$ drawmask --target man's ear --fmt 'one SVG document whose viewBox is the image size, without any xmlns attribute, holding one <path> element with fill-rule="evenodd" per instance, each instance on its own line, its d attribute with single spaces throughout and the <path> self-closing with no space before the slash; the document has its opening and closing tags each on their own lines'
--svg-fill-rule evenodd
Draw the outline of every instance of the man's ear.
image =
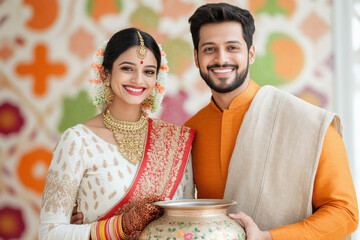
<svg viewBox="0 0 360 240">
<path fill-rule="evenodd" d="M 194 54 L 194 58 L 196 67 L 199 68 L 198 61 L 198 55 L 196 49 L 194 48 L 193 50 Z"/>
<path fill-rule="evenodd" d="M 255 60 L 255 49 L 254 45 L 252 45 L 249 50 L 249 64 L 252 64 Z"/>
</svg>

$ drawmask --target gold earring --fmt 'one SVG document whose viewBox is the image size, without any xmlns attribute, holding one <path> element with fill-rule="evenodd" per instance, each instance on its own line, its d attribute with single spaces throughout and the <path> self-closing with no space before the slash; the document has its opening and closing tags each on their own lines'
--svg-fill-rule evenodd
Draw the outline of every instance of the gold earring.
<svg viewBox="0 0 360 240">
<path fill-rule="evenodd" d="M 143 105 L 146 105 L 152 107 L 155 103 L 155 96 L 151 95 L 150 96 L 146 98 L 143 102 Z"/>
<path fill-rule="evenodd" d="M 106 81 L 105 85 L 106 87 L 104 93 L 105 100 L 108 105 L 110 105 L 111 104 L 114 97 L 112 90 L 110 86 L 110 82 L 109 77 L 106 77 Z"/>
</svg>

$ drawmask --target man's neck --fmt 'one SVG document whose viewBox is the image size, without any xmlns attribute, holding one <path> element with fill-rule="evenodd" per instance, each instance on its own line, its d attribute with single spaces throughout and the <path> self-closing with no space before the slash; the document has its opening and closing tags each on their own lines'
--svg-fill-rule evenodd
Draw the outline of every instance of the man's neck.
<svg viewBox="0 0 360 240">
<path fill-rule="evenodd" d="M 213 99 L 217 107 L 222 111 L 229 108 L 230 105 L 234 98 L 235 98 L 239 95 L 245 91 L 249 83 L 249 77 L 247 77 L 242 85 L 240 86 L 236 89 L 230 92 L 226 93 L 219 93 L 212 90 L 211 89 L 212 93 Z"/>
</svg>

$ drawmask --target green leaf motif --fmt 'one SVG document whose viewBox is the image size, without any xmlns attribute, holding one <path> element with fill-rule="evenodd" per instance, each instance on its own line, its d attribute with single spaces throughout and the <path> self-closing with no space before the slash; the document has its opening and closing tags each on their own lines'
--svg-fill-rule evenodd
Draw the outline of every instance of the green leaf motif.
<svg viewBox="0 0 360 240">
<path fill-rule="evenodd" d="M 141 28 L 146 27 L 150 29 L 155 29 L 158 27 L 159 23 L 159 15 L 152 9 L 148 7 L 139 7 L 131 14 L 130 18 L 130 22 L 137 27 Z"/>
<path fill-rule="evenodd" d="M 288 14 L 288 10 L 284 8 L 278 4 L 277 0 L 266 0 L 266 2 L 263 7 L 260 8 L 256 10 L 256 13 L 259 14 L 263 13 L 267 13 L 271 16 L 274 16 L 278 14 L 283 15 L 284 15 Z"/>
<path fill-rule="evenodd" d="M 58 126 L 58 130 L 61 134 L 68 128 L 73 126 L 79 123 L 82 123 L 93 117 L 96 113 L 96 108 L 91 103 L 85 90 L 83 90 L 78 93 L 78 95 L 73 98 L 69 97 L 65 97 L 62 104 L 63 111 L 63 115 L 59 125 Z"/>
<path fill-rule="evenodd" d="M 163 48 L 167 55 L 169 70 L 170 73 L 180 75 L 186 70 L 188 66 L 192 66 L 193 64 L 193 56 L 192 47 L 190 43 L 184 40 L 179 38 L 174 38 L 176 39 L 170 39 L 168 40 L 163 44 Z"/>
</svg>

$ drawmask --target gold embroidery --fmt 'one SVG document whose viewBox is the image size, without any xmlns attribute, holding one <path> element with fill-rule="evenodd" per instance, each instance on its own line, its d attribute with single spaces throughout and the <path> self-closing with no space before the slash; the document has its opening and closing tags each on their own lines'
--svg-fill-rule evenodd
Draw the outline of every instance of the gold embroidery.
<svg viewBox="0 0 360 240">
<path fill-rule="evenodd" d="M 55 229 L 55 224 L 50 224 L 49 229 L 50 232 L 54 227 Z"/>
<path fill-rule="evenodd" d="M 96 184 L 100 186 L 100 182 L 98 177 L 95 178 Z"/>
<path fill-rule="evenodd" d="M 103 160 L 103 164 L 102 164 L 104 168 L 107 168 L 107 163 L 105 159 Z"/>
<path fill-rule="evenodd" d="M 117 158 L 115 156 L 114 158 L 114 162 L 115 166 L 118 166 L 119 163 Z"/>
<path fill-rule="evenodd" d="M 62 170 L 65 171 L 67 166 L 66 162 L 64 162 L 62 166 Z"/>
<path fill-rule="evenodd" d="M 118 174 L 121 179 L 123 179 L 124 178 L 123 173 L 119 170 L 118 169 Z"/>
<path fill-rule="evenodd" d="M 84 127 L 82 127 L 83 131 L 88 134 L 89 133 L 87 129 Z"/>
<path fill-rule="evenodd" d="M 108 146 L 111 152 L 112 151 L 113 153 L 114 149 L 113 146 L 109 144 L 108 145 Z"/>
<path fill-rule="evenodd" d="M 75 174 L 79 171 L 80 165 L 80 160 L 78 160 L 78 161 L 75 168 Z"/>
<path fill-rule="evenodd" d="M 65 135 L 64 134 L 64 139 L 62 140 L 66 141 L 68 136 L 69 136 L 70 132 L 71 131 L 67 131 Z"/>
<path fill-rule="evenodd" d="M 98 143 L 97 139 L 96 139 L 93 135 L 92 140 L 94 143 Z"/>
<path fill-rule="evenodd" d="M 87 154 L 91 159 L 93 156 L 93 155 L 89 149 L 87 149 Z"/>
<path fill-rule="evenodd" d="M 131 168 L 127 165 L 127 169 L 130 175 L 131 173 L 132 175 L 132 171 Z"/>
<path fill-rule="evenodd" d="M 60 180 L 59 173 L 50 169 L 48 172 L 45 182 L 45 186 L 43 194 L 42 202 L 41 207 L 45 209 L 45 212 L 51 212 L 55 214 L 62 209 L 65 215 L 69 215 L 72 211 L 78 189 L 78 181 L 75 179 L 71 179 L 68 174 L 64 174 Z"/>
<path fill-rule="evenodd" d="M 84 196 L 87 196 L 87 194 L 85 190 L 83 189 L 82 188 L 82 192 Z"/>
<path fill-rule="evenodd" d="M 62 157 L 62 153 L 63 149 L 61 148 L 59 152 L 59 154 L 57 160 L 56 159 L 57 164 L 59 164 Z"/>
<path fill-rule="evenodd" d="M 109 200 L 110 200 L 116 195 L 116 191 L 114 192 L 109 196 Z"/>
<path fill-rule="evenodd" d="M 86 147 L 88 147 L 88 145 L 85 139 L 83 137 L 82 140 L 82 144 Z"/>
<path fill-rule="evenodd" d="M 93 191 L 93 199 L 96 200 L 97 198 L 97 196 L 96 191 Z"/>
<path fill-rule="evenodd" d="M 87 202 L 85 200 L 85 210 L 88 211 L 89 207 Z"/>
<path fill-rule="evenodd" d="M 108 174 L 108 179 L 110 182 L 114 179 L 113 178 L 110 172 L 108 172 L 107 176 Z"/>
<path fill-rule="evenodd" d="M 100 154 L 101 152 L 101 154 L 104 153 L 103 149 L 97 144 L 96 143 L 96 147 Z"/>
<path fill-rule="evenodd" d="M 72 156 L 74 152 L 75 146 L 76 144 L 74 140 L 71 145 L 70 152 L 69 150 L 69 155 Z"/>
<path fill-rule="evenodd" d="M 128 190 L 127 186 L 124 186 L 124 192 L 127 192 L 127 188 Z"/>
<path fill-rule="evenodd" d="M 88 183 L 88 186 L 90 190 L 92 189 L 92 185 L 91 185 L 90 181 L 86 182 Z"/>
<path fill-rule="evenodd" d="M 96 171 L 98 170 L 97 166 L 94 164 L 93 166 L 93 170 Z"/>
<path fill-rule="evenodd" d="M 100 190 L 100 191 L 103 196 L 105 194 L 105 190 L 102 186 Z"/>
<path fill-rule="evenodd" d="M 98 201 L 96 201 L 94 206 L 94 210 L 96 210 L 98 207 Z"/>
<path fill-rule="evenodd" d="M 75 134 L 76 133 L 78 137 L 80 137 L 80 133 L 79 132 L 75 130 Z"/>
<path fill-rule="evenodd" d="M 174 187 L 178 187 L 175 184 L 182 162 L 188 160 L 183 157 L 186 149 L 186 143 L 190 136 L 190 129 L 188 128 L 176 125 L 159 120 L 153 120 L 152 129 L 150 133 L 150 138 L 148 139 L 150 146 L 147 152 L 148 160 L 147 165 L 144 167 L 152 171 L 145 171 L 141 177 L 137 185 L 133 194 L 127 203 L 120 207 L 119 212 L 127 211 L 137 202 L 146 197 L 154 196 L 169 197 Z M 128 190 L 124 187 L 125 192 Z M 162 174 L 155 174 L 160 172 Z M 150 179 L 151 184 L 148 183 Z"/>
</svg>

